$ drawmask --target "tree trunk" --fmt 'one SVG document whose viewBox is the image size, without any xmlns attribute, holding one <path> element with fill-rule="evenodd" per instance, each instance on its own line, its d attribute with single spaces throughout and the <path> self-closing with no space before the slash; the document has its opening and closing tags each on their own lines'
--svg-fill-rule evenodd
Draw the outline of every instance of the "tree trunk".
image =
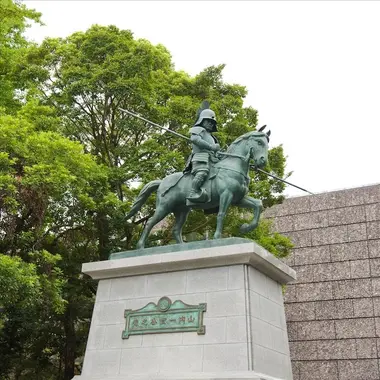
<svg viewBox="0 0 380 380">
<path fill-rule="evenodd" d="M 109 226 L 109 223 L 105 214 L 101 212 L 99 212 L 96 218 L 96 225 L 98 233 L 99 249 L 98 247 L 99 253 L 99 259 L 102 260 L 107 260 L 109 256 L 110 252 Z"/>
<path fill-rule="evenodd" d="M 72 380 L 74 376 L 75 363 L 76 341 L 76 335 L 74 321 L 72 317 L 72 308 L 69 301 L 65 314 L 64 323 L 65 336 L 66 340 L 65 342 L 64 357 L 64 375 L 63 380 Z"/>
</svg>

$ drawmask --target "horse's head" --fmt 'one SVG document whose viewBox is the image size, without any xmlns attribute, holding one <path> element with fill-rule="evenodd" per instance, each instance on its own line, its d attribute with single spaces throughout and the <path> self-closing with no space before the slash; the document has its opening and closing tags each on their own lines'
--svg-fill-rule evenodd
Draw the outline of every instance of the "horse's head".
<svg viewBox="0 0 380 380">
<path fill-rule="evenodd" d="M 256 135 L 252 136 L 249 140 L 251 145 L 250 150 L 250 157 L 254 162 L 254 166 L 260 168 L 264 167 L 267 163 L 268 159 L 268 148 L 269 136 L 262 132 L 256 132 Z"/>
<path fill-rule="evenodd" d="M 262 131 L 265 128 L 261 128 L 259 131 L 255 131 L 249 132 L 241 136 L 232 143 L 227 152 L 234 153 L 238 153 L 248 158 L 253 160 L 256 167 L 261 168 L 265 166 L 268 160 L 268 146 L 270 131 L 266 133 Z"/>
</svg>

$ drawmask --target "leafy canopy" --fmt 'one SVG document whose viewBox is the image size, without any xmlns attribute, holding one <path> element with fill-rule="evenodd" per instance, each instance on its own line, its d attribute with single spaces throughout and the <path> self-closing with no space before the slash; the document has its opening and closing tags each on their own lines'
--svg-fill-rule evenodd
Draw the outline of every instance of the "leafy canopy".
<svg viewBox="0 0 380 380">
<path fill-rule="evenodd" d="M 25 88 L 17 74 L 19 66 L 23 64 L 23 54 L 28 45 L 28 43 L 22 34 L 30 21 L 40 22 L 40 13 L 29 9 L 24 5 L 18 2 L 14 2 L 11 0 L 1 0 L 0 5 L 0 107 L 6 108 L 13 113 L 20 107 L 21 103 L 22 94 L 21 90 Z"/>
</svg>

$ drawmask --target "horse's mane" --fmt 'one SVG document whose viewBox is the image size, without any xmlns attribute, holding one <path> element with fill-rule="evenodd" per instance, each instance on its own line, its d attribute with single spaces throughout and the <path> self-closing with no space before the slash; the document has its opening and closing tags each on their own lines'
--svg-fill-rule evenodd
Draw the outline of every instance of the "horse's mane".
<svg viewBox="0 0 380 380">
<path fill-rule="evenodd" d="M 240 145 L 241 142 L 248 139 L 252 137 L 266 137 L 268 140 L 268 137 L 266 133 L 257 131 L 250 131 L 239 137 L 228 147 L 227 152 L 230 153 L 234 153 L 238 145 Z"/>
</svg>

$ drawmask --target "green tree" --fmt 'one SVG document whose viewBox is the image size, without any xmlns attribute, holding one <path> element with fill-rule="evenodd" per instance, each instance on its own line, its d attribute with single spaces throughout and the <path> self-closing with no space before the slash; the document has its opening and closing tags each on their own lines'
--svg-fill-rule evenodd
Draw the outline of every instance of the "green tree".
<svg viewBox="0 0 380 380">
<path fill-rule="evenodd" d="M 24 379 L 43 372 L 45 364 L 49 357 L 49 347 L 45 343 L 53 338 L 53 332 L 51 328 L 54 324 L 50 322 L 52 316 L 61 314 L 64 309 L 64 301 L 60 295 L 64 282 L 61 275 L 61 271 L 55 266 L 60 257 L 42 250 L 31 254 L 29 258 L 31 262 L 27 263 L 18 257 L 12 257 L 0 254 L 0 302 L 1 306 L 0 323 L 0 359 L 2 364 L 0 368 L 0 379 L 7 379 L 11 373 L 16 379 Z M 51 267 L 49 271 L 43 270 L 41 264 Z"/>
<path fill-rule="evenodd" d="M 2 0 L 0 6 L 0 243 L 0 276 L 0 379 L 56 379 L 73 377 L 74 359 L 82 353 L 91 312 L 94 284 L 88 279 L 80 280 L 80 262 L 98 259 L 94 223 L 97 208 L 102 209 L 113 203 L 115 197 L 108 190 L 107 169 L 96 164 L 91 156 L 83 154 L 83 148 L 80 144 L 72 142 L 58 133 L 61 122 L 55 109 L 42 104 L 35 97 L 35 86 L 22 75 L 30 69 L 25 53 L 31 45 L 22 35 L 29 21 L 39 21 L 39 14 L 16 1 Z M 69 300 L 76 296 L 78 301 L 74 309 Z"/>
<path fill-rule="evenodd" d="M 66 379 L 73 374 L 74 360 L 81 346 L 77 344 L 74 323 L 87 329 L 94 288 L 92 281 L 80 279 L 80 262 L 99 259 L 94 242 L 95 229 L 94 214 L 96 208 L 106 207 L 107 203 L 112 201 L 112 194 L 108 192 L 107 169 L 97 164 L 90 154 L 84 154 L 82 146 L 55 132 L 39 130 L 23 116 L 1 115 L 0 120 L 0 252 L 9 256 L 18 256 L 15 262 L 24 277 L 14 275 L 12 271 L 1 273 L 5 275 L 0 282 L 0 294 L 7 294 L 12 283 L 18 293 L 18 277 L 37 288 L 36 296 L 41 295 L 41 302 L 34 302 L 32 308 L 19 308 L 16 296 L 9 299 L 16 301 L 11 304 L 0 298 L 0 302 L 5 309 L 6 318 L 0 331 L 0 340 L 4 349 L 0 351 L 0 361 L 9 365 L 2 365 L 0 374 L 5 378 L 8 373 L 18 373 L 20 379 L 43 374 L 45 370 L 60 376 L 58 367 L 68 368 Z M 77 299 L 76 308 L 69 302 L 73 296 Z M 38 274 L 38 284 L 31 268 Z M 12 262 L 3 258 L 4 266 Z"/>
<path fill-rule="evenodd" d="M 29 44 L 22 34 L 30 21 L 40 22 L 40 14 L 20 3 L 9 0 L 1 0 L 0 5 L 0 107 L 7 108 L 9 112 L 15 112 L 21 105 L 20 100 L 23 94 L 21 90 L 25 87 L 16 73 L 22 61 L 23 54 Z"/>
<path fill-rule="evenodd" d="M 17 1 L 3 0 L 0 4 L 0 234 L 0 253 L 5 253 L 0 258 L 0 303 L 1 311 L 0 344 L 0 379 L 23 379 L 40 378 L 53 379 L 73 377 L 75 358 L 81 355 L 85 341 L 95 288 L 93 283 L 88 279 L 81 280 L 80 266 L 83 261 L 98 260 L 95 233 L 95 221 L 96 212 L 108 207 L 116 198 L 108 190 L 107 170 L 95 163 L 91 156 L 83 154 L 83 146 L 68 140 L 58 133 L 61 122 L 56 110 L 40 103 L 37 98 L 34 83 L 24 79 L 30 67 L 25 53 L 31 45 L 22 35 L 30 20 L 39 22 L 39 14 Z M 75 296 L 78 303 L 69 302 Z"/>
</svg>

